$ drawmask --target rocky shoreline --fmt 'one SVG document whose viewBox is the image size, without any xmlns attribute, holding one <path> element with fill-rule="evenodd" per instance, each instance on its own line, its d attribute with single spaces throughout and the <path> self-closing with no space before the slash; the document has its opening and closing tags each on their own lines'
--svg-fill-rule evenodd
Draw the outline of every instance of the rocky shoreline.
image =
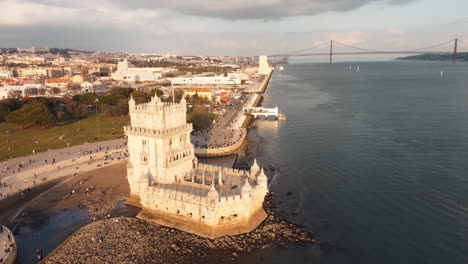
<svg viewBox="0 0 468 264">
<path fill-rule="evenodd" d="M 161 226 L 154 223 L 134 218 L 112 218 L 94 222 L 82 228 L 75 233 L 48 256 L 42 263 L 205 263 L 213 261 L 215 263 L 236 263 L 236 258 L 243 254 L 247 254 L 266 246 L 271 245 L 282 248 L 286 248 L 290 246 L 302 246 L 313 245 L 317 243 L 317 239 L 313 233 L 295 224 L 290 223 L 279 213 L 273 201 L 273 194 L 269 194 L 265 199 L 264 208 L 269 216 L 255 229 L 249 233 L 232 236 L 225 236 L 213 240 L 204 238 L 174 229 Z"/>
</svg>

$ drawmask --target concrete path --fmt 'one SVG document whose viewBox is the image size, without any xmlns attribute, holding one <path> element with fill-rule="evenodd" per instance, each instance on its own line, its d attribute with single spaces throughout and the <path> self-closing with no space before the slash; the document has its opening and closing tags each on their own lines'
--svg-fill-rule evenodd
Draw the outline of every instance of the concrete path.
<svg viewBox="0 0 468 264">
<path fill-rule="evenodd" d="M 25 157 L 21 157 L 6 161 L 0 163 L 1 172 L 0 173 L 0 200 L 19 192 L 22 196 L 28 194 L 28 189 L 39 184 L 66 176 L 76 175 L 80 173 L 96 169 L 96 168 L 111 165 L 113 160 L 120 160 L 128 158 L 126 140 L 116 140 L 93 143 L 61 149 L 53 150 Z"/>
</svg>

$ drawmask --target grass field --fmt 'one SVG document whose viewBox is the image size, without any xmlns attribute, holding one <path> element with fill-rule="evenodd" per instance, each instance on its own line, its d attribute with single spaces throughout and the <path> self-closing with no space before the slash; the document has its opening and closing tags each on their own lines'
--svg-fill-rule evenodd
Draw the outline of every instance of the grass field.
<svg viewBox="0 0 468 264">
<path fill-rule="evenodd" d="M 54 149 L 67 147 L 69 142 L 69 146 L 79 145 L 85 142 L 93 142 L 109 140 L 124 137 L 123 126 L 129 124 L 129 117 L 108 117 L 103 115 L 99 115 L 99 136 L 98 138 L 96 114 L 88 114 L 85 118 L 70 124 L 48 128 L 44 128 L 36 126 L 26 129 L 20 130 L 18 125 L 3 123 L 0 124 L 0 161 L 10 157 L 16 157 L 30 155 L 34 149 L 36 153 L 50 149 Z M 7 131 L 11 131 L 9 134 Z"/>
</svg>

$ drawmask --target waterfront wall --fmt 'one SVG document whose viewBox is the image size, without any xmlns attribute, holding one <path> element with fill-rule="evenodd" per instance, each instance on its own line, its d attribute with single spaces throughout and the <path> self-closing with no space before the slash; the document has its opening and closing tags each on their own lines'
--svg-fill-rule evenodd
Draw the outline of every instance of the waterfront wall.
<svg viewBox="0 0 468 264">
<path fill-rule="evenodd" d="M 243 93 L 252 94 L 252 93 L 261 94 L 265 92 L 266 88 L 267 88 L 274 71 L 275 70 L 271 69 L 269 74 L 267 76 L 262 82 L 258 90 L 244 90 Z"/>
</svg>

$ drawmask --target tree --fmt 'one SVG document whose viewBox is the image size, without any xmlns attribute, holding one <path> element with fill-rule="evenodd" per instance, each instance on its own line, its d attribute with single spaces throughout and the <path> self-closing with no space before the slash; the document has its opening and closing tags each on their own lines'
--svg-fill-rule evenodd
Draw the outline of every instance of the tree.
<svg viewBox="0 0 468 264">
<path fill-rule="evenodd" d="M 6 116 L 10 113 L 10 110 L 5 106 L 1 104 L 0 105 L 0 122 L 6 121 L 5 120 Z"/>
<path fill-rule="evenodd" d="M 74 101 L 70 101 L 65 104 L 65 109 L 66 113 L 70 115 L 74 120 L 78 119 L 86 113 L 85 108 L 83 105 L 78 102 Z"/>
<path fill-rule="evenodd" d="M 7 99 L 0 101 L 0 105 L 2 105 L 8 108 L 9 112 L 11 112 L 21 108 L 23 104 L 22 103 L 20 100 L 11 98 L 9 99 Z"/>
<path fill-rule="evenodd" d="M 152 89 L 150 93 L 152 97 L 156 95 L 159 97 L 162 97 L 160 96 L 164 94 L 164 93 L 161 89 L 155 88 L 156 89 Z"/>
<path fill-rule="evenodd" d="M 150 101 L 151 99 L 151 95 L 147 93 L 140 91 L 134 91 L 130 94 L 132 95 L 134 99 L 137 104 L 144 103 L 146 103 Z"/>
<path fill-rule="evenodd" d="M 73 96 L 73 101 L 77 101 L 84 104 L 88 104 L 89 105 L 94 103 L 95 99 L 99 98 L 98 97 L 98 95 L 94 93 L 84 93 L 86 94 L 77 95 Z"/>
<path fill-rule="evenodd" d="M 129 110 L 128 102 L 127 99 L 122 99 L 115 105 L 102 105 L 102 110 L 106 115 L 111 116 L 124 116 L 128 114 Z"/>
<path fill-rule="evenodd" d="M 215 115 L 211 113 L 209 113 L 208 109 L 204 106 L 196 106 L 192 112 L 188 113 L 187 118 L 188 116 L 188 122 L 193 123 L 193 128 L 198 131 L 203 130 L 211 126 L 212 123 L 215 117 Z"/>
<path fill-rule="evenodd" d="M 38 101 L 28 104 L 24 105 L 23 107 L 16 111 L 12 112 L 6 117 L 6 121 L 10 123 L 21 124 L 27 124 L 32 123 L 40 125 L 44 125 L 49 126 L 55 124 L 57 118 L 50 112 L 48 107 L 43 103 Z"/>
</svg>

